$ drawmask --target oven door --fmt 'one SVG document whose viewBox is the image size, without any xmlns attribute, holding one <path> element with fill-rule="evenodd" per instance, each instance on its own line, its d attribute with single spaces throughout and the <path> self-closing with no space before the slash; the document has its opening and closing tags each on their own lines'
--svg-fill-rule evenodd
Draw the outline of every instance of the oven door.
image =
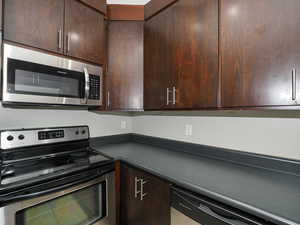
<svg viewBox="0 0 300 225">
<path fill-rule="evenodd" d="M 3 103 L 35 104 L 45 105 L 43 104 L 59 105 L 86 105 L 90 104 L 89 100 L 90 90 L 90 74 L 95 74 L 96 77 L 101 77 L 102 69 L 99 67 L 60 57 L 7 44 L 4 44 L 3 81 Z M 100 104 L 94 101 L 93 104 Z"/>
<path fill-rule="evenodd" d="M 115 219 L 114 172 L 103 176 L 86 183 L 81 184 L 70 188 L 53 193 L 14 203 L 0 208 L 0 225 L 80 225 L 115 225 Z"/>
</svg>

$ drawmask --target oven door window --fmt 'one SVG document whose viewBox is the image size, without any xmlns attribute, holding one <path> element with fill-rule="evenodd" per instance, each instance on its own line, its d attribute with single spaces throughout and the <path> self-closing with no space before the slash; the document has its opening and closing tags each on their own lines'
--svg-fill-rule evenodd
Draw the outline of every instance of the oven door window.
<svg viewBox="0 0 300 225">
<path fill-rule="evenodd" d="M 106 216 L 106 182 L 105 182 L 65 195 L 29 208 L 23 210 L 18 212 L 16 216 L 17 225 L 90 225 L 94 223 L 102 218 Z"/>
<path fill-rule="evenodd" d="M 85 86 L 84 74 L 79 72 L 61 69 L 44 65 L 37 64 L 13 59 L 8 58 L 8 92 L 10 93 L 30 95 L 49 96 L 57 97 L 76 98 L 84 98 L 84 84 Z"/>
</svg>

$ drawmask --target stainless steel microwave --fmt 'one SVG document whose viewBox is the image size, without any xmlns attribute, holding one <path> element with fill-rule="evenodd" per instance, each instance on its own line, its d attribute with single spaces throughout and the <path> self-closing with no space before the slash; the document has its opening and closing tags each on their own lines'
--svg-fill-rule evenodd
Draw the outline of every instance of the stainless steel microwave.
<svg viewBox="0 0 300 225">
<path fill-rule="evenodd" d="M 16 46 L 5 43 L 3 47 L 3 71 L 2 100 L 3 104 L 9 104 L 30 105 L 34 104 L 41 105 L 63 105 L 86 106 L 102 106 L 103 71 L 102 67 L 88 64 L 73 60 Z"/>
</svg>

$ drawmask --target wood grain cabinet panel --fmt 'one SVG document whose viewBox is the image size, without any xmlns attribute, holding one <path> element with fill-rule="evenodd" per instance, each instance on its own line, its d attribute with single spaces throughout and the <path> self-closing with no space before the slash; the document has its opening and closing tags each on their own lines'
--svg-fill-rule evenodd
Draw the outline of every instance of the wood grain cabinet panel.
<svg viewBox="0 0 300 225">
<path fill-rule="evenodd" d="M 107 90 L 109 93 L 107 106 L 109 110 L 123 110 L 134 111 L 143 109 L 143 27 L 144 21 L 111 21 L 108 25 L 108 63 L 107 84 Z"/>
<path fill-rule="evenodd" d="M 82 2 L 90 6 L 91 7 L 92 7 L 102 13 L 105 14 L 107 13 L 107 9 L 106 0 L 79 0 Z"/>
<path fill-rule="evenodd" d="M 170 6 L 150 19 L 145 22 L 145 85 L 144 89 L 145 97 L 145 109 L 192 109 L 213 108 L 217 106 L 218 86 L 218 14 L 218 0 L 180 0 Z"/>
<path fill-rule="evenodd" d="M 152 175 L 139 170 L 135 169 L 124 164 L 121 164 L 121 225 L 170 225 L 170 188 L 168 183 Z M 142 200 L 140 194 L 145 194 Z M 143 187 L 141 187 L 141 182 L 143 182 Z M 134 193 L 138 191 L 141 193 Z"/>
<path fill-rule="evenodd" d="M 65 50 L 67 55 L 89 61 L 98 64 L 105 64 L 105 25 L 104 16 L 100 13 L 86 6 L 75 0 L 66 0 L 66 46 Z"/>
<path fill-rule="evenodd" d="M 172 27 L 172 11 L 169 7 L 163 11 L 145 22 L 144 33 L 144 109 L 149 110 L 153 110 L 165 108 L 169 106 L 168 102 L 171 101 L 171 97 L 167 90 L 170 80 L 172 80 L 173 68 L 171 64 L 172 54 L 172 44 L 173 40 Z"/>
<path fill-rule="evenodd" d="M 181 0 L 171 6 L 172 10 L 173 30 L 172 35 L 174 39 L 172 43 L 172 57 L 173 55 L 172 64 L 174 67 L 174 82 L 170 82 L 170 87 L 174 83 L 176 91 L 173 92 L 174 108 L 183 109 L 191 109 L 214 108 L 217 106 L 218 87 L 218 0 Z"/>
<path fill-rule="evenodd" d="M 152 0 L 146 4 L 145 7 L 145 19 L 148 19 L 158 13 L 162 10 L 166 8 L 170 5 L 179 0 Z"/>
<path fill-rule="evenodd" d="M 258 106 L 269 106 L 292 105 L 299 104 L 300 94 L 299 90 L 300 52 L 300 13 L 299 15 L 300 4 L 300 0 L 252 0 L 248 1 L 242 0 L 221 0 L 220 13 L 221 17 L 220 36 L 221 69 L 222 73 L 222 107 L 229 107 Z M 293 81 L 293 67 L 298 74 L 298 78 Z M 293 97 L 293 82 L 298 82 L 295 88 Z"/>
<path fill-rule="evenodd" d="M 63 35 L 64 21 L 64 0 L 28 0 L 24 1 L 16 0 L 5 0 L 4 19 L 4 39 L 10 41 L 15 42 L 34 47 L 59 53 L 63 52 L 62 40 L 60 44 L 59 43 L 60 35 Z"/>
</svg>

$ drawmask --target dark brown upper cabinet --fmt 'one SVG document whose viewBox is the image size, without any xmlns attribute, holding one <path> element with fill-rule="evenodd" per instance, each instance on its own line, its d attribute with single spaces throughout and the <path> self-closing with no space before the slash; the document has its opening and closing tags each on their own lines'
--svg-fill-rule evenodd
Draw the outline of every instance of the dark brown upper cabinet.
<svg viewBox="0 0 300 225">
<path fill-rule="evenodd" d="M 82 2 L 97 10 L 102 13 L 105 14 L 107 13 L 107 9 L 106 0 L 79 0 Z"/>
<path fill-rule="evenodd" d="M 121 183 L 120 181 L 121 189 L 121 199 L 120 197 L 121 205 L 121 219 L 120 224 L 125 225 L 170 225 L 170 184 L 152 175 L 137 169 L 130 167 L 125 164 L 121 164 Z"/>
<path fill-rule="evenodd" d="M 47 50 L 54 52 L 61 53 L 63 52 L 64 13 L 64 0 L 28 0 L 24 1 L 16 0 L 5 0 L 4 5 L 5 8 L 4 13 L 4 39 L 29 46 Z"/>
<path fill-rule="evenodd" d="M 145 82 L 144 87 L 145 109 L 194 109 L 213 108 L 217 107 L 218 85 L 218 0 L 181 0 L 176 2 L 153 17 L 146 21 L 145 28 Z"/>
<path fill-rule="evenodd" d="M 143 27 L 144 21 L 111 21 L 108 25 L 108 70 L 106 78 L 107 80 L 107 110 L 123 110 L 132 111 L 143 110 Z"/>
<path fill-rule="evenodd" d="M 66 55 L 74 57 L 93 62 L 99 64 L 104 64 L 105 56 L 105 27 L 104 16 L 96 11 L 84 5 L 77 1 L 73 0 L 66 0 L 66 46 L 65 51 Z"/>
<path fill-rule="evenodd" d="M 172 65 L 174 66 L 173 73 L 175 81 L 170 81 L 169 86 L 172 90 L 172 102 L 174 108 L 183 109 L 191 109 L 214 108 L 217 106 L 218 87 L 218 6 L 218 0 L 180 0 L 172 6 L 173 22 L 174 27 L 172 32 L 173 40 L 171 44 L 172 48 Z"/>
<path fill-rule="evenodd" d="M 63 54 L 97 64 L 104 64 L 105 58 L 105 32 L 104 17 L 101 13 L 90 7 L 76 0 L 28 0 L 24 1 L 14 0 L 5 0 L 4 9 L 4 39 L 10 41 L 41 49 Z"/>
<path fill-rule="evenodd" d="M 167 102 L 171 100 L 166 97 L 170 95 L 167 93 L 168 87 L 168 83 L 171 79 L 172 72 L 171 61 L 170 62 L 171 56 L 172 31 L 172 8 L 168 8 L 163 11 L 145 22 L 144 31 L 144 109 L 149 110 L 161 109 L 169 105 Z"/>
<path fill-rule="evenodd" d="M 222 83 L 221 98 L 223 107 L 237 107 L 278 106 L 284 106 L 299 105 L 300 93 L 299 89 L 300 85 L 300 76 L 296 74 L 300 69 L 300 16 L 299 12 L 300 4 L 300 0 L 291 0 L 287 1 L 281 0 L 221 0 L 220 13 L 220 46 Z"/>
</svg>

